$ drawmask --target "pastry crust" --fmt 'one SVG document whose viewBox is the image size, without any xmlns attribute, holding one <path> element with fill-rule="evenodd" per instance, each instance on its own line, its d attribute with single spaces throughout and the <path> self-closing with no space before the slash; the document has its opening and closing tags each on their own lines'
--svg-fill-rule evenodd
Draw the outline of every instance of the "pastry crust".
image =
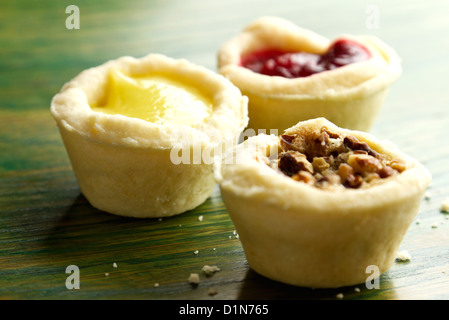
<svg viewBox="0 0 449 320">
<path fill-rule="evenodd" d="M 339 128 L 323 118 L 300 122 L 285 133 L 306 133 L 310 130 L 320 130 L 323 126 L 341 135 L 351 135 L 366 143 L 374 150 L 385 156 L 402 160 L 407 167 L 403 172 L 387 178 L 373 186 L 357 189 L 338 188 L 327 190 L 296 181 L 269 166 L 269 156 L 276 152 L 279 146 L 279 137 L 262 134 L 251 138 L 236 147 L 225 157 L 216 177 L 220 185 L 222 197 L 237 230 L 249 264 L 257 272 L 269 278 L 293 285 L 320 288 L 341 287 L 365 282 L 372 273 L 367 273 L 368 266 L 376 266 L 380 273 L 387 271 L 393 263 L 402 239 L 418 211 L 423 194 L 431 179 L 428 171 L 414 159 L 401 152 L 390 143 L 378 140 L 367 133 Z"/>
<path fill-rule="evenodd" d="M 214 186 L 212 159 L 225 148 L 234 145 L 248 121 L 247 110 L 247 98 L 241 95 L 240 91 L 226 79 L 203 67 L 198 66 L 184 60 L 177 60 L 158 54 L 151 54 L 141 58 L 123 57 L 84 71 L 63 86 L 60 92 L 51 100 L 51 112 L 57 124 L 82 192 L 93 206 L 113 214 L 136 217 L 161 217 L 175 215 L 194 208 L 204 202 L 210 194 Z M 144 75 L 153 72 L 173 74 L 202 90 L 212 97 L 214 105 L 212 114 L 201 123 L 191 126 L 172 124 L 159 125 L 136 118 L 127 117 L 119 114 L 114 115 L 93 111 L 90 106 L 95 104 L 104 96 L 107 77 L 110 68 L 118 68 L 129 74 Z M 185 152 L 191 152 L 186 161 L 180 161 L 179 156 Z M 200 159 L 192 159 L 195 151 L 200 151 Z M 204 150 L 208 151 L 209 160 L 201 156 Z"/>
<path fill-rule="evenodd" d="M 253 129 L 277 129 L 281 132 L 300 121 L 319 117 L 323 117 L 344 128 L 367 131 L 371 128 L 382 105 L 389 87 L 401 74 L 400 59 L 394 50 L 374 36 L 355 36 L 345 35 L 341 37 L 355 40 L 365 46 L 373 56 L 368 60 L 351 64 L 331 71 L 327 71 L 301 78 L 289 79 L 277 76 L 268 76 L 256 73 L 241 66 L 241 57 L 246 54 L 267 48 L 289 51 L 303 51 L 320 54 L 324 53 L 331 43 L 329 40 L 311 31 L 301 28 L 286 20 L 275 17 L 262 17 L 247 26 L 241 33 L 224 44 L 220 49 L 218 56 L 218 64 L 219 72 L 231 80 L 249 99 L 249 127 Z"/>
</svg>

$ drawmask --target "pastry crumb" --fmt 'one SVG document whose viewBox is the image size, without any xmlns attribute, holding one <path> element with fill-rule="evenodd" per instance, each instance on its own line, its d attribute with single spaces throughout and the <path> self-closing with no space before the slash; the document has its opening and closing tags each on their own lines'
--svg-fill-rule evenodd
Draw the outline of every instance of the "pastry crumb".
<svg viewBox="0 0 449 320">
<path fill-rule="evenodd" d="M 361 291 L 360 288 L 356 287 L 355 289 L 354 287 L 354 291 L 358 293 L 362 292 Z"/>
<path fill-rule="evenodd" d="M 113 268 L 117 268 L 118 267 L 116 262 L 113 263 Z"/>
<path fill-rule="evenodd" d="M 190 284 L 199 284 L 200 280 L 198 273 L 191 273 L 187 280 Z"/>
<path fill-rule="evenodd" d="M 203 272 L 208 276 L 209 276 L 215 273 L 216 272 L 220 271 L 220 267 L 219 269 L 216 265 L 209 266 L 211 265 L 204 265 L 202 269 Z"/>
<path fill-rule="evenodd" d="M 236 230 L 233 230 L 232 235 L 229 235 L 228 238 L 231 239 L 234 237 L 236 239 L 240 238 L 239 237 L 239 236 Z"/>
<path fill-rule="evenodd" d="M 440 211 L 444 213 L 449 213 L 449 198 L 447 199 L 445 199 L 441 204 L 441 206 Z"/>
<path fill-rule="evenodd" d="M 199 222 L 203 221 L 203 216 L 201 215 L 199 216 L 198 217 L 198 221 L 201 221 Z"/>
<path fill-rule="evenodd" d="M 154 287 L 159 287 L 159 283 L 154 283 Z"/>
<path fill-rule="evenodd" d="M 196 255 L 199 253 L 199 250 L 196 250 L 192 253 Z"/>
<path fill-rule="evenodd" d="M 108 277 L 109 275 L 109 273 L 105 273 L 105 277 Z"/>
<path fill-rule="evenodd" d="M 409 261 L 411 260 L 411 256 L 407 250 L 403 250 L 399 252 L 398 253 L 396 259 L 397 261 L 406 262 L 404 261 Z"/>
<path fill-rule="evenodd" d="M 338 293 L 336 296 L 336 298 L 341 299 L 345 298 L 344 297 L 343 293 Z"/>
<path fill-rule="evenodd" d="M 213 288 L 211 288 L 208 290 L 208 294 L 209 296 L 213 296 L 217 294 L 217 291 Z"/>
<path fill-rule="evenodd" d="M 424 193 L 424 199 L 426 200 L 430 200 L 432 196 L 432 194 L 428 191 Z"/>
<path fill-rule="evenodd" d="M 433 223 L 431 226 L 431 228 L 435 228 L 433 229 L 438 228 L 438 224 L 437 223 Z"/>
</svg>

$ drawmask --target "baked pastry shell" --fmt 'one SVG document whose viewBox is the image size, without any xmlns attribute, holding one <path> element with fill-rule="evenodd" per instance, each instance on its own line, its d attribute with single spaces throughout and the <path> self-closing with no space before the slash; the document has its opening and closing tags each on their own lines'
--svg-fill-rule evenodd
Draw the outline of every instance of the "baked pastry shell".
<svg viewBox="0 0 449 320">
<path fill-rule="evenodd" d="M 276 150 L 279 138 L 262 134 L 248 139 L 245 143 L 238 146 L 225 159 L 217 172 L 222 198 L 239 235 L 249 266 L 257 272 L 271 279 L 292 285 L 317 288 L 332 288 L 353 285 L 365 282 L 372 273 L 368 267 L 375 266 L 380 274 L 386 272 L 392 265 L 404 236 L 417 213 L 425 190 L 431 179 L 429 172 L 415 160 L 401 152 L 389 142 L 381 141 L 366 133 L 338 128 L 323 118 L 297 123 L 301 127 L 320 128 L 324 126 L 335 133 L 347 133 L 368 144 L 376 151 L 406 161 L 407 169 L 400 174 L 386 179 L 377 185 L 360 189 L 322 190 L 294 180 L 275 171 L 262 161 L 269 149 Z M 295 127 L 286 132 L 295 132 Z"/>
<path fill-rule="evenodd" d="M 94 207 L 112 214 L 143 218 L 172 216 L 192 209 L 204 202 L 211 193 L 215 184 L 213 176 L 213 158 L 225 149 L 235 144 L 248 121 L 247 110 L 247 98 L 242 96 L 239 90 L 223 77 L 203 67 L 195 65 L 185 60 L 177 60 L 158 54 L 151 54 L 142 58 L 122 57 L 84 71 L 63 86 L 60 92 L 51 100 L 51 113 L 57 124 L 82 193 Z M 212 114 L 201 123 L 192 126 L 168 124 L 161 125 L 122 115 L 112 115 L 94 111 L 89 107 L 104 97 L 108 71 L 112 68 L 117 68 L 132 75 L 143 75 L 153 72 L 172 74 L 199 88 L 212 97 L 214 108 Z M 189 160 L 181 161 L 180 157 L 190 153 Z M 208 151 L 208 158 L 200 158 L 204 150 Z M 193 160 L 196 151 L 200 159 Z"/>
<path fill-rule="evenodd" d="M 274 48 L 287 51 L 304 51 L 321 54 L 327 51 L 331 41 L 309 30 L 301 28 L 286 20 L 275 17 L 262 17 L 249 24 L 240 34 L 227 41 L 220 49 L 218 55 L 218 71 L 231 80 L 249 99 L 249 127 L 253 129 L 276 129 L 281 132 L 300 121 L 323 117 L 341 127 L 355 130 L 370 131 L 384 102 L 389 88 L 401 73 L 400 58 L 394 50 L 379 39 L 373 36 L 358 36 L 345 35 L 341 37 L 357 41 L 369 49 L 372 55 L 371 59 L 302 78 L 290 79 L 277 76 L 268 76 L 254 72 L 241 66 L 241 57 L 249 53 L 266 48 Z"/>
</svg>

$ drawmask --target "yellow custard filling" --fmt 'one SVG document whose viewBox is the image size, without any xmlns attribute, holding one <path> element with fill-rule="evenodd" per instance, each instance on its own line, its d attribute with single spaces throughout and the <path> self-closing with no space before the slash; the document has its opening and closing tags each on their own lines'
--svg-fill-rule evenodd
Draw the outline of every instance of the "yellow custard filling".
<svg viewBox="0 0 449 320">
<path fill-rule="evenodd" d="M 119 114 L 124 116 L 142 119 L 157 124 L 175 124 L 191 126 L 203 122 L 205 118 L 209 117 L 213 110 L 213 100 L 198 88 L 194 87 L 179 79 L 174 75 L 153 74 L 132 76 L 126 74 L 117 69 L 111 69 L 109 73 L 104 98 L 96 104 L 91 106 L 92 110 L 113 115 Z"/>
</svg>

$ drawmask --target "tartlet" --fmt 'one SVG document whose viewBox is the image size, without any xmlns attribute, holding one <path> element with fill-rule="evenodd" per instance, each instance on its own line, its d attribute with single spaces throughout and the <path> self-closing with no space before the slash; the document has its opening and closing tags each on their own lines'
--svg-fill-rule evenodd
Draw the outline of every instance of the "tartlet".
<svg viewBox="0 0 449 320">
<path fill-rule="evenodd" d="M 388 270 L 394 262 L 399 247 L 406 232 L 417 213 L 425 190 L 431 179 L 429 172 L 420 163 L 398 150 L 393 144 L 377 139 L 368 133 L 340 128 L 323 118 L 303 121 L 285 131 L 281 136 L 261 134 L 251 137 L 228 153 L 216 171 L 216 178 L 219 183 L 223 200 L 238 233 L 249 265 L 255 271 L 271 279 L 293 285 L 317 288 L 331 288 L 353 285 L 365 282 L 372 273 L 368 267 L 375 266 L 380 274 Z M 360 183 L 352 183 L 361 179 Z"/>
<path fill-rule="evenodd" d="M 366 131 L 370 130 L 384 102 L 389 87 L 401 74 L 400 58 L 394 50 L 379 39 L 373 36 L 360 36 L 342 35 L 333 42 L 326 38 L 278 17 L 261 17 L 248 25 L 241 33 L 224 43 L 218 52 L 218 70 L 235 84 L 249 99 L 249 127 L 257 132 L 258 129 L 282 131 L 303 120 L 324 117 L 339 126 L 350 129 Z M 290 78 L 278 75 L 267 75 L 255 71 L 242 65 L 249 55 L 271 50 L 289 53 L 305 53 L 322 57 L 339 39 L 360 45 L 368 53 L 367 58 L 362 61 L 303 76 Z"/>
<path fill-rule="evenodd" d="M 177 60 L 158 54 L 150 54 L 142 58 L 122 57 L 84 71 L 64 85 L 60 92 L 51 101 L 51 112 L 57 124 L 82 193 L 94 207 L 113 214 L 134 217 L 163 217 L 175 215 L 197 207 L 207 199 L 215 185 L 213 174 L 213 159 L 237 142 L 240 134 L 247 124 L 247 100 L 233 84 L 223 77 L 207 69 L 184 60 Z M 201 105 L 199 100 L 209 101 L 210 105 Z M 203 112 L 198 115 L 199 107 Z"/>
</svg>

